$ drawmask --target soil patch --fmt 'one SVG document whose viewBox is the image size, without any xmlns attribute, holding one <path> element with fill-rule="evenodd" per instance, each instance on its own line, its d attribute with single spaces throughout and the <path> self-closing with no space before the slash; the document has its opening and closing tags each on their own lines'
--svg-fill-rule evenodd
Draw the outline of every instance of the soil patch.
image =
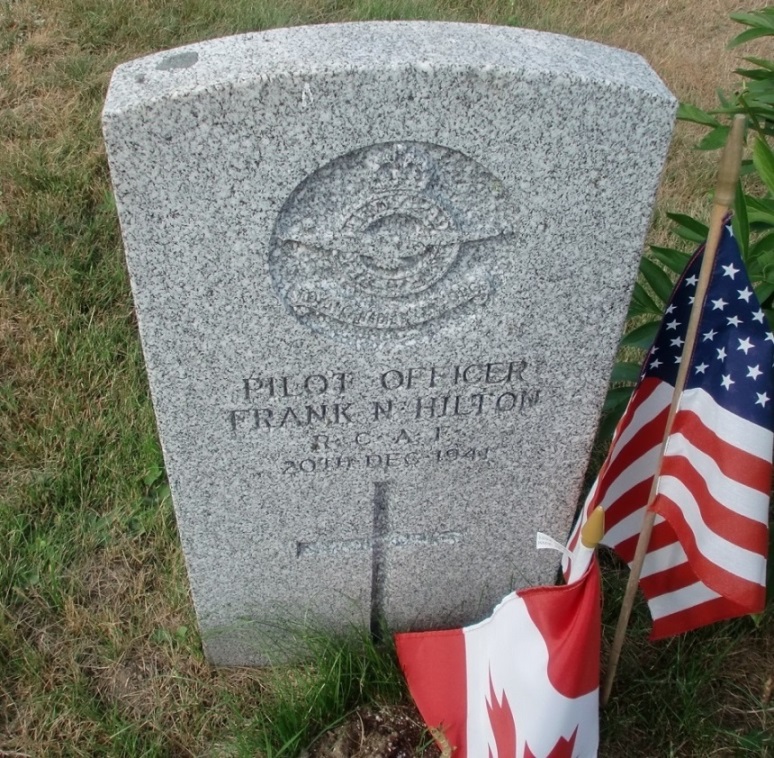
<svg viewBox="0 0 774 758">
<path fill-rule="evenodd" d="M 412 758 L 417 755 L 426 758 L 439 758 L 443 756 L 422 724 L 421 718 L 413 707 L 407 706 L 376 707 L 359 708 L 343 723 L 323 736 L 303 758 Z"/>
</svg>

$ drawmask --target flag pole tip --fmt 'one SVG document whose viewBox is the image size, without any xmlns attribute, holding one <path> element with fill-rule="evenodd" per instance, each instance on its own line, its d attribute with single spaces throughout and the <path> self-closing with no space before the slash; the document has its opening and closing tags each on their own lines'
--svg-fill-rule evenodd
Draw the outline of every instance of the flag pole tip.
<svg viewBox="0 0 774 758">
<path fill-rule="evenodd" d="M 594 549 L 601 541 L 604 535 L 604 511 L 602 506 L 597 506 L 591 514 L 584 525 L 581 530 L 581 541 L 584 547 Z"/>
<path fill-rule="evenodd" d="M 715 204 L 729 207 L 734 205 L 737 182 L 739 178 L 744 142 L 744 133 L 746 122 L 746 116 L 742 114 L 737 114 L 734 119 L 721 157 L 714 199 Z"/>
</svg>

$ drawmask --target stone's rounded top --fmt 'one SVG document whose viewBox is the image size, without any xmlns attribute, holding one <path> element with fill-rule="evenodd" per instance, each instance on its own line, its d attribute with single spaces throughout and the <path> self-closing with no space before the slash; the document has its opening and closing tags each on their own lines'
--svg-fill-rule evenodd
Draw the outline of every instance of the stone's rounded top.
<svg viewBox="0 0 774 758">
<path fill-rule="evenodd" d="M 596 43 L 549 33 L 506 27 L 459 23 L 404 21 L 396 22 L 362 22 L 285 28 L 215 39 L 156 54 L 122 64 L 114 71 L 105 106 L 106 117 L 158 99 L 178 97 L 227 84 L 243 85 L 273 77 L 331 74 L 336 72 L 409 67 L 422 70 L 453 69 L 513 73 L 526 80 L 546 75 L 574 80 L 586 80 L 634 90 L 659 100 L 672 102 L 674 98 L 645 60 L 640 55 Z"/>
</svg>

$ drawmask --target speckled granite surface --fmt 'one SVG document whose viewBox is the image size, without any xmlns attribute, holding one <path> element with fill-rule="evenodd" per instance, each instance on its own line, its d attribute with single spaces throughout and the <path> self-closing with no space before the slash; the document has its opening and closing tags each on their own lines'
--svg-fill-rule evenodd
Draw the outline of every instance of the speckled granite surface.
<svg viewBox="0 0 774 758">
<path fill-rule="evenodd" d="M 647 64 L 634 54 L 564 37 L 506 28 L 403 21 L 285 29 L 205 42 L 123 64 L 113 75 L 104 112 L 104 129 L 152 394 L 196 608 L 210 661 L 227 665 L 264 663 L 277 657 L 289 623 L 300 618 L 336 629 L 385 616 L 393 629 L 438 627 L 480 619 L 512 588 L 553 580 L 557 560 L 533 550 L 538 528 L 562 539 L 569 528 L 636 271 L 653 199 L 670 138 L 676 102 Z"/>
</svg>

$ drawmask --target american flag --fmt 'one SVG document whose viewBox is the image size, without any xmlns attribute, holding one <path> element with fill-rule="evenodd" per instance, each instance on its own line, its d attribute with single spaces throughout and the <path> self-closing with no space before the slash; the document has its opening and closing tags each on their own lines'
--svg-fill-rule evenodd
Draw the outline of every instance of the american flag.
<svg viewBox="0 0 774 758">
<path fill-rule="evenodd" d="M 764 608 L 774 419 L 774 338 L 744 268 L 729 225 L 723 231 L 700 322 L 694 351 L 668 443 L 652 508 L 657 514 L 640 582 L 653 618 L 652 640 L 673 635 L 720 620 L 760 611 Z M 582 523 L 598 504 L 605 509 L 606 533 L 602 543 L 612 547 L 627 564 L 632 561 L 657 466 L 704 251 L 700 247 L 676 285 L 653 346 L 645 360 L 638 384 L 615 431 L 609 452 L 567 545 L 574 550 Z"/>
</svg>

